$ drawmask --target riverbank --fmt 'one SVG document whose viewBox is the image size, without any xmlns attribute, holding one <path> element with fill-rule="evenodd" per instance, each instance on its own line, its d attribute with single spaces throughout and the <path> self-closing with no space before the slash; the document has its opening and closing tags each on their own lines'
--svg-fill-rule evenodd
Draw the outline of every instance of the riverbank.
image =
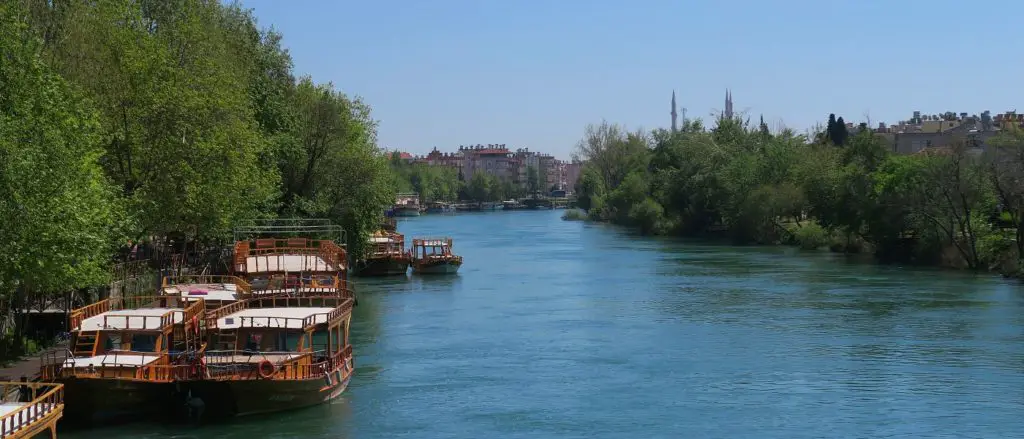
<svg viewBox="0 0 1024 439">
<path fill-rule="evenodd" d="M 870 253 L 881 262 L 993 271 L 1017 277 L 1024 254 L 1024 215 L 1024 183 L 1013 177 L 1024 164 L 1011 157 L 1024 157 L 1024 133 L 1010 129 L 987 141 L 985 149 L 962 142 L 949 148 L 929 149 L 914 155 L 896 155 L 888 150 L 883 139 L 866 129 L 837 143 L 824 136 L 807 137 L 788 131 L 770 132 L 764 127 L 752 127 L 738 119 L 719 119 L 710 130 L 697 121 L 688 121 L 680 131 L 629 132 L 609 123 L 588 127 L 576 151 L 587 160 L 577 186 L 579 202 L 589 219 L 630 227 L 646 234 L 685 236 L 721 236 L 736 244 L 793 244 L 809 248 L 824 246 L 847 253 Z"/>
</svg>

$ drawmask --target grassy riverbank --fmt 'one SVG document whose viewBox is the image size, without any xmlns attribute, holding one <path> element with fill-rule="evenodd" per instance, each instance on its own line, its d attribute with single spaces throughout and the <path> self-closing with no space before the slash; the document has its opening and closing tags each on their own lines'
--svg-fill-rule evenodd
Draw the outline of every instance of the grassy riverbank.
<svg viewBox="0 0 1024 439">
<path fill-rule="evenodd" d="M 788 244 L 810 249 L 826 248 L 842 252 L 871 254 L 879 261 L 932 265 L 977 270 L 994 270 L 1011 275 L 1019 273 L 1024 220 L 1024 135 L 1013 129 L 992 140 L 986 154 L 962 141 L 953 147 L 908 156 L 891 154 L 884 140 L 868 131 L 841 136 L 822 133 L 811 139 L 788 130 L 772 134 L 764 124 L 753 128 L 740 120 L 721 119 L 710 130 L 697 121 L 687 121 L 680 131 L 631 132 L 609 123 L 588 127 L 576 151 L 587 162 L 576 189 L 587 220 L 608 222 L 635 228 L 644 233 L 690 236 L 716 235 L 740 244 Z M 578 219 L 583 215 L 567 213 L 566 219 Z"/>
</svg>

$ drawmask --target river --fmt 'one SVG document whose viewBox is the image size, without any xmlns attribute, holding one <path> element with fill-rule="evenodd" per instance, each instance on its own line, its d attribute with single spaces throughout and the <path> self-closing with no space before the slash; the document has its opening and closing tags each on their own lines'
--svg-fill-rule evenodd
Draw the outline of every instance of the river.
<svg viewBox="0 0 1024 439">
<path fill-rule="evenodd" d="M 353 334 L 358 373 L 339 402 L 310 409 L 201 427 L 138 425 L 67 434 L 61 438 L 467 438 L 780 438 L 1024 438 L 1024 288 L 999 277 L 854 263 L 838 255 L 774 247 L 736 247 L 640 237 L 617 227 L 559 220 L 561 211 L 521 211 L 417 217 L 401 221 L 398 228 L 406 237 L 448 235 L 467 262 L 457 277 L 358 280 Z"/>
</svg>

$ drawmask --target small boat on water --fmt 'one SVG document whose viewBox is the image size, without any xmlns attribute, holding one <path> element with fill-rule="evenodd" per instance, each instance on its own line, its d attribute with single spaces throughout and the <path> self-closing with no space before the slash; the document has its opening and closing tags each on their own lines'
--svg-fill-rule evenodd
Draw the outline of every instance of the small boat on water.
<svg viewBox="0 0 1024 439">
<path fill-rule="evenodd" d="M 200 416 L 202 420 L 284 411 L 328 402 L 336 398 L 345 390 L 354 371 L 353 351 L 349 341 L 349 332 L 354 299 L 338 297 L 289 297 L 276 296 L 241 300 L 209 312 L 205 321 L 208 349 L 203 352 L 200 371 L 176 383 L 180 391 L 187 395 L 188 404 L 201 407 Z"/>
<path fill-rule="evenodd" d="M 360 276 L 376 276 L 405 275 L 410 265 L 410 255 L 405 249 L 404 236 L 398 233 L 381 231 L 374 234 L 369 240 L 370 249 L 366 257 L 358 262 L 356 274 Z"/>
<path fill-rule="evenodd" d="M 396 202 L 393 209 L 396 216 L 407 217 L 420 216 L 421 210 L 419 195 L 415 193 L 405 193 L 401 194 L 398 194 Z"/>
<path fill-rule="evenodd" d="M 188 374 L 192 364 L 184 353 L 201 351 L 201 327 L 205 314 L 205 302 L 201 299 L 187 300 L 173 296 L 110 298 L 74 310 L 70 313 L 71 343 L 66 356 L 52 351 L 42 357 L 42 380 L 62 384 L 65 403 L 64 420 L 75 425 L 162 415 L 175 412 L 179 401 L 175 396 L 174 380 Z"/>
<path fill-rule="evenodd" d="M 413 272 L 420 274 L 455 274 L 461 266 L 463 261 L 463 257 L 452 254 L 452 238 L 440 238 L 413 239 L 412 248 L 411 252 Z"/>
</svg>

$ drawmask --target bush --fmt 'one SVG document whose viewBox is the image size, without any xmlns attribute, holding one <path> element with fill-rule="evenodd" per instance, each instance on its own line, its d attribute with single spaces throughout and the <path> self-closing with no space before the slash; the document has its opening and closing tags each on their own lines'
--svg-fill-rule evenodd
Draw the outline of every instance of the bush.
<svg viewBox="0 0 1024 439">
<path fill-rule="evenodd" d="M 562 215 L 562 219 L 568 221 L 582 221 L 588 219 L 587 215 L 584 211 L 577 209 L 569 209 Z"/>
<path fill-rule="evenodd" d="M 830 241 L 830 235 L 828 231 L 815 222 L 809 222 L 797 228 L 793 232 L 794 238 L 797 244 L 801 249 L 812 250 L 820 248 L 829 245 Z"/>
</svg>

